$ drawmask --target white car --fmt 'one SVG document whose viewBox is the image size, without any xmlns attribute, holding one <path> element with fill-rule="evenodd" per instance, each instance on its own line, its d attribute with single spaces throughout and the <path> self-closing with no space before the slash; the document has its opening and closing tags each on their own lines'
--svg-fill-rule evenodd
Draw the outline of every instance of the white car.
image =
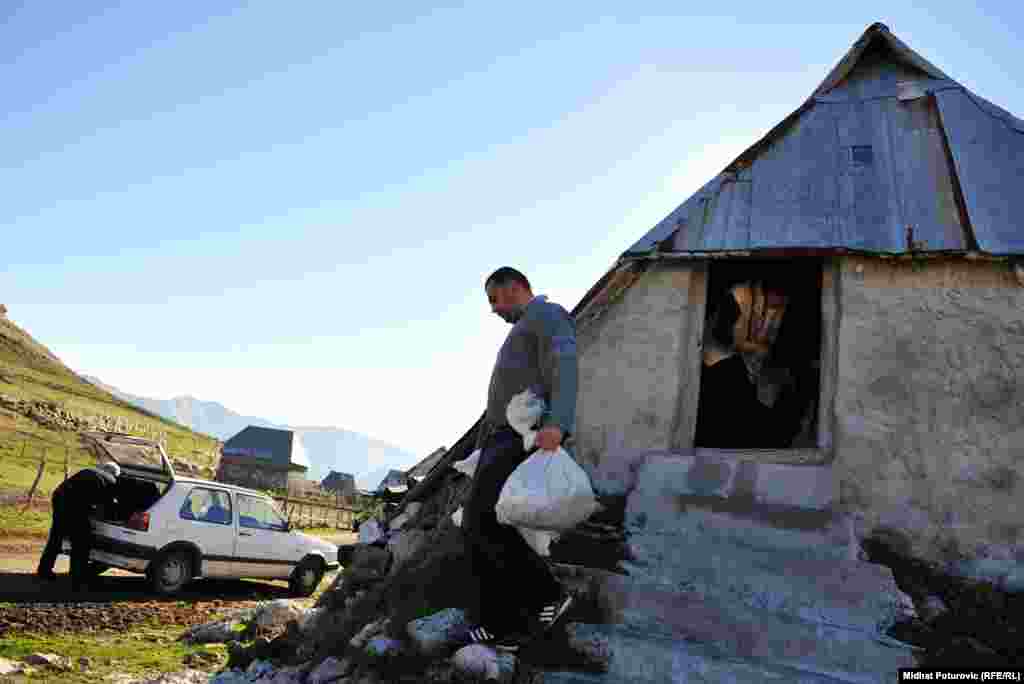
<svg viewBox="0 0 1024 684">
<path fill-rule="evenodd" d="M 177 476 L 161 446 L 154 441 L 112 433 L 85 433 L 100 456 L 107 456 L 121 466 L 115 508 L 92 520 L 94 543 L 90 556 L 93 572 L 115 567 L 146 574 L 159 594 L 173 594 L 195 577 L 288 579 L 291 592 L 297 596 L 309 596 L 315 591 L 325 572 L 338 567 L 338 546 L 291 529 L 268 495 L 258 491 L 214 481 Z"/>
</svg>

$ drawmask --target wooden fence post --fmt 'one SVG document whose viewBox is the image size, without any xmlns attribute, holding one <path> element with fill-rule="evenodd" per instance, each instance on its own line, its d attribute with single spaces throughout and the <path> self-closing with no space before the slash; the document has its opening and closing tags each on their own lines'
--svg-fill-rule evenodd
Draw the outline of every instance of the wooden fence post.
<svg viewBox="0 0 1024 684">
<path fill-rule="evenodd" d="M 33 497 L 44 471 L 46 460 L 46 448 L 44 447 L 37 474 L 35 479 L 29 491 L 23 512 L 27 511 L 31 504 Z"/>
</svg>

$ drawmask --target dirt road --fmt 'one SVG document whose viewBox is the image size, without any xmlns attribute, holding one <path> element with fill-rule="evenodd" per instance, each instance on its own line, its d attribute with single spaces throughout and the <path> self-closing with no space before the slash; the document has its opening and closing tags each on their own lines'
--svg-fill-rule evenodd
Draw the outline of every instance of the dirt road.
<svg viewBox="0 0 1024 684">
<path fill-rule="evenodd" d="M 44 541 L 32 538 L 0 539 L 0 635 L 25 632 L 48 634 L 86 632 L 98 630 L 122 631 L 144 626 L 157 626 L 161 624 L 202 624 L 231 609 L 248 607 L 262 601 L 289 597 L 287 581 L 230 580 L 200 579 L 191 583 L 175 597 L 163 597 L 153 593 L 144 576 L 115 569 L 109 570 L 97 578 L 89 592 L 71 593 L 67 556 L 59 556 L 55 571 L 59 578 L 51 582 L 38 579 L 34 574 Z M 328 539 L 337 544 L 353 543 L 356 535 L 347 532 Z M 333 581 L 334 573 L 329 573 L 322 581 L 321 588 Z M 67 610 L 73 604 L 76 610 Z"/>
</svg>

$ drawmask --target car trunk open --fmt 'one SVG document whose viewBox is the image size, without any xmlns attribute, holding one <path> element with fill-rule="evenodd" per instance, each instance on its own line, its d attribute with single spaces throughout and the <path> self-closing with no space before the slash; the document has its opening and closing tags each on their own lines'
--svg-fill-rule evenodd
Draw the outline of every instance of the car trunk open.
<svg viewBox="0 0 1024 684">
<path fill-rule="evenodd" d="M 128 523 L 134 514 L 145 512 L 157 502 L 169 489 L 174 480 L 174 470 L 169 460 L 158 443 L 151 440 L 114 433 L 91 432 L 83 434 L 100 461 L 109 460 L 118 464 L 121 469 L 121 474 L 115 486 L 115 504 L 103 511 L 100 519 L 105 522 L 120 524 Z"/>
</svg>

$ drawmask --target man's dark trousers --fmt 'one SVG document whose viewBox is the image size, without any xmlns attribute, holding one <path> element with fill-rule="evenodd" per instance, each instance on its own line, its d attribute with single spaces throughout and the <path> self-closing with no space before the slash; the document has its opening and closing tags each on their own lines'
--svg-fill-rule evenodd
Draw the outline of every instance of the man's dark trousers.
<svg viewBox="0 0 1024 684">
<path fill-rule="evenodd" d="M 529 456 L 523 449 L 522 437 L 511 428 L 505 427 L 495 432 L 483 446 L 475 473 L 470 495 L 464 509 L 463 528 L 467 543 L 472 570 L 479 582 L 481 596 L 479 623 L 497 633 L 528 631 L 531 619 L 544 605 L 558 600 L 561 589 L 546 561 L 527 544 L 515 527 L 498 523 L 494 509 L 503 486 L 511 473 Z"/>
<path fill-rule="evenodd" d="M 47 543 L 40 558 L 37 573 L 43 576 L 52 573 L 56 558 L 60 554 L 63 538 L 69 538 L 71 542 L 70 571 L 73 589 L 83 588 L 91 579 L 88 569 L 92 540 L 91 525 L 89 519 L 92 509 L 90 503 L 78 500 L 73 490 L 62 485 L 55 490 L 52 497 L 52 523 Z"/>
</svg>

